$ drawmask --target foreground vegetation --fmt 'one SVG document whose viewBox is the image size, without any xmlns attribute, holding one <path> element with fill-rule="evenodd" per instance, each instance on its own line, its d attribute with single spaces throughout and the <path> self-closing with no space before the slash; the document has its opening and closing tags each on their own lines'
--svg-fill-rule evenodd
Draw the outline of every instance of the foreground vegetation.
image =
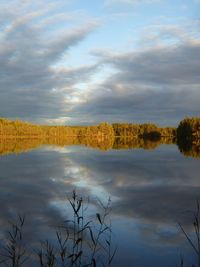
<svg viewBox="0 0 200 267">
<path fill-rule="evenodd" d="M 109 199 L 105 206 L 101 201 L 99 201 L 100 213 L 96 213 L 92 220 L 91 216 L 87 216 L 87 211 L 89 202 L 78 195 L 74 189 L 71 197 L 67 200 L 73 212 L 71 218 L 67 218 L 63 223 L 55 228 L 55 241 L 48 241 L 50 240 L 40 241 L 38 248 L 31 248 L 27 239 L 26 241 L 24 228 L 26 225 L 25 216 L 18 216 L 17 222 L 12 222 L 10 227 L 0 244 L 0 265 L 10 267 L 26 267 L 30 266 L 49 267 L 109 267 L 113 266 L 113 260 L 117 251 L 117 246 L 113 244 L 113 234 L 110 216 L 111 208 L 111 200 Z M 200 207 L 197 199 L 197 206 L 192 223 L 193 231 L 191 235 L 186 231 L 183 225 L 179 222 L 178 225 L 182 233 L 186 239 L 194 254 L 197 265 L 192 265 L 192 267 L 200 267 Z M 186 266 L 182 255 L 181 254 L 180 267 Z"/>
<path fill-rule="evenodd" d="M 2 246 L 0 249 L 0 263 L 6 266 L 14 267 L 27 266 L 54 267 L 92 267 L 101 266 L 110 267 L 116 252 L 116 247 L 113 249 L 112 240 L 112 232 L 110 219 L 109 217 L 111 209 L 111 201 L 109 199 L 106 205 L 99 201 L 99 206 L 102 212 L 100 213 L 96 213 L 95 218 L 92 220 L 87 216 L 86 211 L 88 203 L 81 197 L 77 195 L 76 191 L 73 191 L 72 197 L 68 200 L 74 215 L 56 228 L 55 235 L 56 242 L 51 242 L 48 240 L 41 242 L 40 247 L 35 250 L 28 248 L 24 235 L 25 216 L 20 216 L 16 222 L 12 223 Z"/>
</svg>

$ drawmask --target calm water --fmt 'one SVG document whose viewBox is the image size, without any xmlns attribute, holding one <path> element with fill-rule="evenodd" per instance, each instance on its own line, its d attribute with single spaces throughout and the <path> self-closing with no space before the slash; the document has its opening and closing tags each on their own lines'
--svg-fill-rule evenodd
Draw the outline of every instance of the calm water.
<svg viewBox="0 0 200 267">
<path fill-rule="evenodd" d="M 177 225 L 180 221 L 188 233 L 192 231 L 193 212 L 195 208 L 195 201 L 200 198 L 200 160 L 190 157 L 186 157 L 180 153 L 176 145 L 162 145 L 153 150 L 134 149 L 130 150 L 110 150 L 106 152 L 80 146 L 72 146 L 64 148 L 53 146 L 43 146 L 27 153 L 5 155 L 0 157 L 0 185 L 1 217 L 0 221 L 1 227 L 1 239 L 3 239 L 5 231 L 8 227 L 8 221 L 13 219 L 18 214 L 26 214 L 25 233 L 30 245 L 34 246 L 38 240 L 48 238 L 53 239 L 54 230 L 53 226 L 57 225 L 69 216 L 67 208 L 67 198 L 75 187 L 81 196 L 89 196 L 94 206 L 98 198 L 105 202 L 111 196 L 112 204 L 112 224 L 114 236 L 113 240 L 117 247 L 117 252 L 112 266 L 155 266 L 175 266 L 180 263 L 180 254 L 183 255 L 186 264 L 197 263 L 194 254 Z"/>
</svg>

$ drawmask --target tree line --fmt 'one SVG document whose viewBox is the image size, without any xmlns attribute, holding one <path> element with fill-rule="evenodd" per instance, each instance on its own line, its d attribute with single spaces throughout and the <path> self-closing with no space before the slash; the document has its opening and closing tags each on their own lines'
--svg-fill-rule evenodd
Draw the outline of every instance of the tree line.
<svg viewBox="0 0 200 267">
<path fill-rule="evenodd" d="M 105 137 L 108 136 L 114 136 L 114 131 L 112 125 L 109 124 L 105 122 L 98 124 L 100 125 L 84 126 L 61 126 L 53 125 L 55 126 L 43 125 L 39 125 L 26 122 L 23 122 L 19 120 L 14 121 L 2 118 L 0 118 L 0 137 L 12 138 L 13 137 L 33 137 L 31 138 L 43 137 L 47 138 L 48 137 L 52 137 L 75 136 L 93 136 L 99 138 Z"/>
<path fill-rule="evenodd" d="M 158 127 L 157 125 L 150 123 L 141 124 L 121 123 L 116 123 L 112 124 L 114 130 L 115 136 L 119 136 L 117 137 L 124 136 L 141 137 L 149 139 L 158 139 L 162 137 L 175 137 L 176 135 L 176 128 L 174 127 Z"/>
<path fill-rule="evenodd" d="M 12 153 L 21 153 L 36 148 L 41 145 L 54 145 L 59 146 L 82 145 L 98 149 L 105 151 L 111 149 L 134 149 L 138 148 L 147 149 L 153 149 L 162 144 L 177 144 L 181 153 L 187 156 L 200 157 L 200 118 L 186 118 L 180 122 L 177 128 L 169 127 L 159 127 L 154 124 L 139 124 L 117 123 L 114 124 L 102 123 L 98 125 L 86 126 L 57 126 L 37 125 L 17 120 L 18 121 L 13 121 L 6 119 L 0 119 L 0 155 Z"/>
<path fill-rule="evenodd" d="M 176 127 L 158 127 L 157 125 L 150 123 L 141 124 L 123 123 L 117 123 L 109 124 L 105 122 L 98 124 L 100 125 L 80 126 L 59 126 L 39 125 L 26 122 L 23 122 L 19 120 L 12 121 L 4 118 L 0 118 L 0 137 L 6 137 L 4 138 L 15 137 L 30 137 L 34 138 L 43 137 L 45 138 L 73 136 L 89 136 L 92 138 L 98 138 L 100 139 L 110 137 L 120 137 L 124 136 L 133 138 L 138 137 L 149 139 L 158 139 L 162 137 L 171 137 L 176 138 L 180 140 L 190 140 L 192 141 L 200 138 L 200 117 L 198 118 L 186 118 L 181 121 L 176 129 Z"/>
</svg>

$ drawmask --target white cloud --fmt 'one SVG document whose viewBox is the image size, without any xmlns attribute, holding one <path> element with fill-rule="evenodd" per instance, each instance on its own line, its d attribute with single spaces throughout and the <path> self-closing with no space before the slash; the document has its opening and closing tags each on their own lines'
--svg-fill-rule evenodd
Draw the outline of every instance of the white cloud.
<svg viewBox="0 0 200 267">
<path fill-rule="evenodd" d="M 131 5 L 131 6 L 133 5 L 145 3 L 149 4 L 154 3 L 164 2 L 163 1 L 163 0 L 105 0 L 104 3 L 105 6 L 120 5 Z"/>
</svg>

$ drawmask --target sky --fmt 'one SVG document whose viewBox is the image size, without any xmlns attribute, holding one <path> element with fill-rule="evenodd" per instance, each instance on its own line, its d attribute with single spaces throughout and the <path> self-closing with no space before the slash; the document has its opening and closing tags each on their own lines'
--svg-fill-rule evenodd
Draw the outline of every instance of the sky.
<svg viewBox="0 0 200 267">
<path fill-rule="evenodd" d="M 185 116 L 200 116 L 200 0 L 78 0 L 0 0 L 0 116 L 12 119 L 19 119 L 36 123 L 49 124 L 62 124 L 75 125 L 96 124 L 102 121 L 112 122 L 127 122 L 138 123 L 151 122 L 161 125 L 177 125 Z"/>
</svg>

